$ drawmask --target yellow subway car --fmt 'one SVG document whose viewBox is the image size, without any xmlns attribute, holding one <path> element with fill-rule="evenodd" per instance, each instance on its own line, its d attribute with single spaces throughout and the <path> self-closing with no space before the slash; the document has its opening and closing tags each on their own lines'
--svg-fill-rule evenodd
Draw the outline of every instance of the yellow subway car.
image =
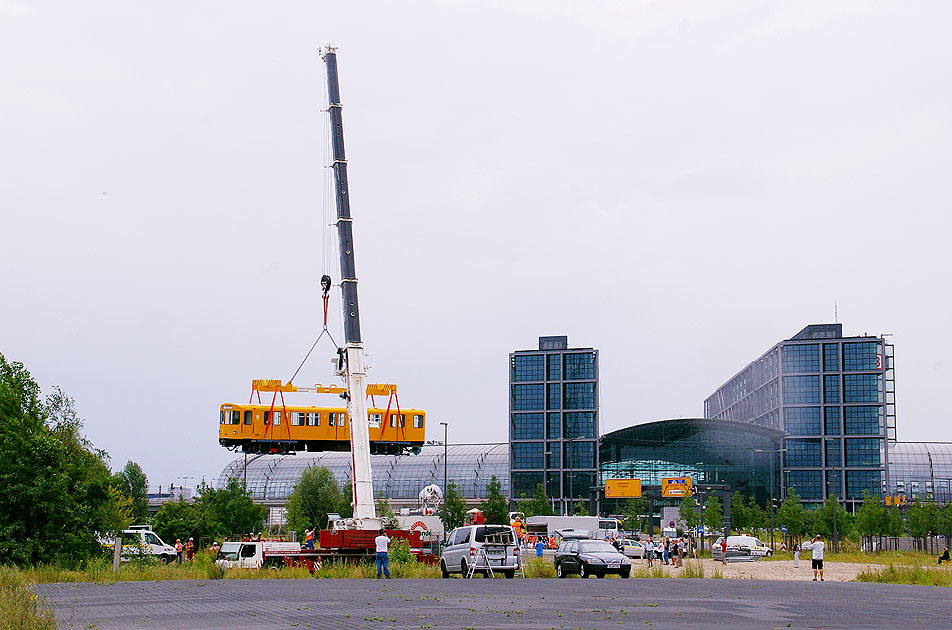
<svg viewBox="0 0 952 630">
<path fill-rule="evenodd" d="M 251 453 L 287 453 L 301 451 L 350 451 L 350 428 L 346 408 L 307 406 L 223 403 L 220 407 L 220 444 L 225 447 Z M 396 454 L 419 451 L 424 442 L 425 430 L 425 411 L 417 409 L 384 409 L 373 407 L 368 409 L 370 449 L 372 454 Z"/>
</svg>

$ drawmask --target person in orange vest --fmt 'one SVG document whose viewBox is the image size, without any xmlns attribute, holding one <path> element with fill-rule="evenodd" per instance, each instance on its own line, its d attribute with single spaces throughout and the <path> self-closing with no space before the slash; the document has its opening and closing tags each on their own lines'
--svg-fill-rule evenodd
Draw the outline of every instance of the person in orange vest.
<svg viewBox="0 0 952 630">
<path fill-rule="evenodd" d="M 180 539 L 176 539 L 175 547 L 177 555 L 177 561 L 180 565 L 182 563 L 182 559 L 183 547 Z"/>
<path fill-rule="evenodd" d="M 314 550 L 314 533 L 312 529 L 305 529 L 306 548 L 310 550 Z"/>
<path fill-rule="evenodd" d="M 193 560 L 195 551 L 195 547 L 194 543 L 193 538 L 190 537 L 186 545 L 186 559 L 189 563 Z"/>
</svg>

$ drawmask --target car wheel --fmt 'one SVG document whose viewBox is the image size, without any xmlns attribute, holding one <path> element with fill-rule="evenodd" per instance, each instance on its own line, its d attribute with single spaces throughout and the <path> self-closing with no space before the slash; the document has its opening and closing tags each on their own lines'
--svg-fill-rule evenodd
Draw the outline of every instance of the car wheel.
<svg viewBox="0 0 952 630">
<path fill-rule="evenodd" d="M 628 571 L 624 571 L 620 573 L 620 577 L 624 579 L 626 579 L 630 578 L 630 567 Z"/>
<path fill-rule="evenodd" d="M 579 569 L 579 574 L 580 578 L 587 578 L 591 575 L 589 571 L 584 563 L 581 563 Z"/>
<path fill-rule="evenodd" d="M 556 574 L 559 579 L 562 579 L 566 577 L 566 574 L 561 563 L 557 563 L 555 566 Z"/>
<path fill-rule="evenodd" d="M 513 579 L 515 574 L 515 570 L 507 570 L 503 572 L 506 579 Z"/>
<path fill-rule="evenodd" d="M 449 578 L 450 575 L 443 560 L 441 560 L 440 565 L 440 567 L 442 578 Z"/>
<path fill-rule="evenodd" d="M 606 576 L 606 574 L 604 573 L 597 573 L 595 574 L 598 579 L 604 579 Z"/>
<path fill-rule="evenodd" d="M 461 576 L 464 580 L 465 579 L 471 576 L 468 575 L 468 567 L 467 563 L 465 559 L 461 559 Z"/>
<path fill-rule="evenodd" d="M 769 558 L 770 557 L 772 556 L 772 550 L 768 550 L 765 555 Z"/>
</svg>

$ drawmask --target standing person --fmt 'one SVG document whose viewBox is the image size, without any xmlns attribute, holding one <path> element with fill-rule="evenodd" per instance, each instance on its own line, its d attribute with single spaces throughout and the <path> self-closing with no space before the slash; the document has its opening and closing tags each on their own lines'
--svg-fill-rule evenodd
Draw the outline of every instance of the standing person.
<svg viewBox="0 0 952 630">
<path fill-rule="evenodd" d="M 798 539 L 794 538 L 792 546 L 794 551 L 794 563 L 795 569 L 799 569 L 800 553 L 800 544 Z"/>
<path fill-rule="evenodd" d="M 313 529 L 305 529 L 305 534 L 306 546 L 308 550 L 314 550 L 314 533 Z"/>
<path fill-rule="evenodd" d="M 190 537 L 186 545 L 186 560 L 191 563 L 194 557 L 195 550 L 194 539 Z"/>
<path fill-rule="evenodd" d="M 662 542 L 662 560 L 664 565 L 669 565 L 669 539 L 666 535 Z"/>
<path fill-rule="evenodd" d="M 805 543 L 801 546 L 804 550 L 808 549 L 812 549 L 812 567 L 814 575 L 813 581 L 817 581 L 817 575 L 819 572 L 819 580 L 824 582 L 823 573 L 823 562 L 825 545 L 818 533 L 810 543 Z"/>
<path fill-rule="evenodd" d="M 726 565 L 727 540 L 727 536 L 723 536 L 721 540 L 722 560 L 722 564 Z"/>
<path fill-rule="evenodd" d="M 175 546 L 177 557 L 177 561 L 180 565 L 182 562 L 183 550 L 183 546 L 180 539 L 177 538 L 176 541 Z"/>
<path fill-rule="evenodd" d="M 536 539 L 535 545 L 536 557 L 541 558 L 543 554 L 544 545 L 540 537 Z"/>
<path fill-rule="evenodd" d="M 376 561 L 377 579 L 381 578 L 381 568 L 386 578 L 390 580 L 388 548 L 391 540 L 387 537 L 383 528 L 381 528 L 378 535 L 375 539 L 376 551 Z"/>
<path fill-rule="evenodd" d="M 677 549 L 678 567 L 683 567 L 683 559 L 685 551 L 685 543 L 683 537 L 677 541 Z"/>
<path fill-rule="evenodd" d="M 645 544 L 645 557 L 647 560 L 647 566 L 652 568 L 653 564 L 654 549 L 655 547 L 651 537 L 649 535 Z"/>
</svg>

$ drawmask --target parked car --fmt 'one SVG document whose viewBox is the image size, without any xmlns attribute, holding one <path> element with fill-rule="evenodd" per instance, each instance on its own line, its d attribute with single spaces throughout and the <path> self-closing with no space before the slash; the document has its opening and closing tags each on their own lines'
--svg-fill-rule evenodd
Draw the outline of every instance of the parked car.
<svg viewBox="0 0 952 630">
<path fill-rule="evenodd" d="M 461 577 L 468 577 L 470 566 L 487 577 L 490 573 L 489 568 L 494 572 L 501 572 L 508 579 L 513 578 L 520 562 L 519 549 L 513 528 L 508 525 L 499 525 L 482 524 L 469 525 L 454 529 L 450 534 L 442 551 L 440 565 L 442 575 L 445 579 L 453 573 L 460 573 Z"/>
<path fill-rule="evenodd" d="M 629 578 L 631 570 L 631 563 L 628 557 L 621 553 L 611 544 L 605 541 L 591 540 L 566 540 L 560 546 L 556 553 L 554 561 L 556 573 L 559 578 L 564 578 L 571 573 L 578 573 L 581 578 L 588 578 L 591 574 L 603 579 L 607 573 L 615 573 L 624 578 Z"/>
<path fill-rule="evenodd" d="M 644 558 L 646 551 L 644 543 L 638 540 L 628 539 L 618 541 L 618 545 L 622 553 L 629 558 Z"/>
</svg>

